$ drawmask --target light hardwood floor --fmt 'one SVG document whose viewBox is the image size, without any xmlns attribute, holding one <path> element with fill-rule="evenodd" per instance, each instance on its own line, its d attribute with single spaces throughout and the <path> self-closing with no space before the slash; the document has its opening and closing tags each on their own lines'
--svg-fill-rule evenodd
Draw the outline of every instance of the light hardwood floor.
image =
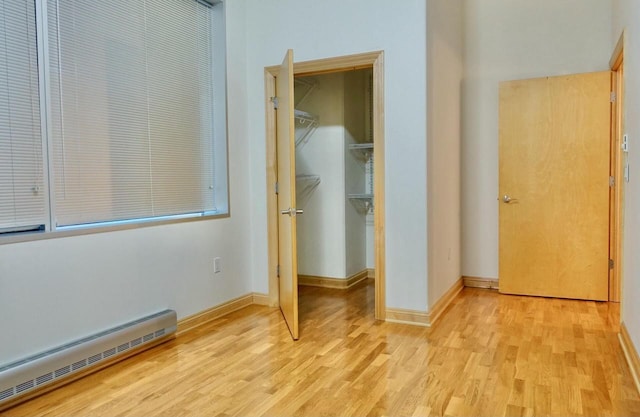
<svg viewBox="0 0 640 417">
<path fill-rule="evenodd" d="M 300 287 L 301 340 L 293 343 L 278 310 L 254 305 L 204 325 L 172 341 L 0 414 L 12 416 L 107 416 L 310 415 L 314 416 L 439 415 L 590 415 L 640 415 L 640 401 L 616 337 L 616 304 L 502 295 L 490 290 L 465 288 L 433 329 L 374 321 L 373 283 L 369 280 L 348 290 Z"/>
</svg>

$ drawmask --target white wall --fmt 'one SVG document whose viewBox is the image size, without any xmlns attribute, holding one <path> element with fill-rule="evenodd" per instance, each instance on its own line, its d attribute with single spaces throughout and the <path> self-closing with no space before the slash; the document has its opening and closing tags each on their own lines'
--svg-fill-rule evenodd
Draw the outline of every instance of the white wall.
<svg viewBox="0 0 640 417">
<path fill-rule="evenodd" d="M 364 165 L 347 146 L 362 140 L 364 135 L 364 80 L 362 72 L 328 74 L 312 78 L 317 87 L 296 108 L 319 116 L 319 126 L 306 143 L 299 145 L 296 151 L 296 175 L 320 175 L 321 182 L 308 199 L 298 193 L 297 207 L 304 209 L 304 215 L 298 218 L 298 274 L 343 279 L 366 269 L 365 244 L 365 212 L 346 197 L 349 193 L 365 193 L 365 178 Z M 304 127 L 297 124 L 297 129 Z"/>
<path fill-rule="evenodd" d="M 460 211 L 460 153 L 461 131 L 461 83 L 463 71 L 463 13 L 461 0 L 429 0 L 427 4 L 428 33 L 427 40 L 427 67 L 428 173 L 428 214 L 429 234 L 428 238 L 429 286 L 429 306 L 433 305 L 460 277 L 461 250 Z"/>
<path fill-rule="evenodd" d="M 498 273 L 498 82 L 507 80 L 606 70 L 611 53 L 611 0 L 510 0 L 465 0 L 464 49 L 465 70 L 463 92 L 462 187 L 462 275 L 497 279 Z"/>
<path fill-rule="evenodd" d="M 608 49 L 612 51 L 623 29 L 625 30 L 625 59 L 624 63 L 625 83 L 625 126 L 624 130 L 629 136 L 630 145 L 629 149 L 628 160 L 630 167 L 630 178 L 629 183 L 625 184 L 624 207 L 623 254 L 623 289 L 621 317 L 637 350 L 640 350 L 640 305 L 637 301 L 640 297 L 640 258 L 635 254 L 640 245 L 640 192 L 637 187 L 640 182 L 640 130 L 640 75 L 640 57 L 637 53 L 640 49 L 640 2 L 633 0 L 613 0 L 613 24 L 612 41 Z"/>
<path fill-rule="evenodd" d="M 366 248 L 366 268 L 371 269 L 375 269 L 375 244 L 374 213 L 368 213 L 365 218 Z"/>
<path fill-rule="evenodd" d="M 230 1 L 227 5 L 229 120 L 229 149 L 231 200 L 231 218 L 192 222 L 73 237 L 0 245 L 0 316 L 2 320 L 2 341 L 0 345 L 0 365 L 166 308 L 175 309 L 182 318 L 252 291 L 249 256 L 249 178 L 246 166 L 248 147 L 246 127 L 246 101 L 244 15 L 243 3 Z M 222 272 L 214 276 L 212 264 L 214 256 L 222 257 Z"/>
<path fill-rule="evenodd" d="M 314 0 L 247 0 L 247 79 L 250 147 L 251 153 L 248 162 L 250 168 L 252 205 L 251 220 L 254 289 L 260 293 L 268 290 L 265 164 L 265 104 L 263 67 L 281 63 L 287 48 L 293 48 L 296 62 L 378 50 L 385 50 L 385 102 L 386 275 L 386 301 L 388 307 L 427 311 L 426 215 L 426 21 L 426 2 L 422 0 L 403 0 L 401 8 L 384 0 L 327 0 L 319 2 Z"/>
<path fill-rule="evenodd" d="M 336 278 L 345 278 L 346 263 L 345 258 L 345 212 L 344 125 L 344 76 L 338 73 L 314 78 L 318 85 L 298 108 L 319 116 L 319 126 L 309 138 L 306 144 L 301 144 L 296 151 L 296 175 L 319 175 L 321 182 L 306 201 L 296 205 L 304 210 L 304 215 L 297 218 L 298 274 Z"/>
<path fill-rule="evenodd" d="M 344 150 L 345 189 L 346 195 L 366 192 L 365 179 L 365 162 L 353 151 L 349 150 L 349 145 L 366 141 L 365 124 L 365 110 L 366 88 L 369 72 L 363 71 L 344 72 L 344 140 L 343 144 Z M 366 211 L 362 206 L 347 197 L 345 201 L 345 246 L 346 250 L 345 271 L 345 278 L 361 272 L 366 268 L 366 238 L 365 221 Z"/>
</svg>

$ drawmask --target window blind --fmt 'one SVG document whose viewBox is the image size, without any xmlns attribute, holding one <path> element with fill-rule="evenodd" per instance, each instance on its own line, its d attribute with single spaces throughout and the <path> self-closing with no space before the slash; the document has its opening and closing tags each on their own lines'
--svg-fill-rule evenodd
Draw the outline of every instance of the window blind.
<svg viewBox="0 0 640 417">
<path fill-rule="evenodd" d="M 34 0 L 4 0 L 0 7 L 0 232 L 13 231 L 36 228 L 45 223 L 45 196 L 42 153 L 42 140 L 40 128 L 39 90 L 37 56 L 35 7 Z"/>
<path fill-rule="evenodd" d="M 52 162 L 55 203 L 54 215 L 57 226 L 73 225 L 215 211 L 213 151 L 212 28 L 210 7 L 195 0 L 146 1 L 142 0 L 50 0 L 48 4 L 49 60 L 50 69 Z"/>
</svg>

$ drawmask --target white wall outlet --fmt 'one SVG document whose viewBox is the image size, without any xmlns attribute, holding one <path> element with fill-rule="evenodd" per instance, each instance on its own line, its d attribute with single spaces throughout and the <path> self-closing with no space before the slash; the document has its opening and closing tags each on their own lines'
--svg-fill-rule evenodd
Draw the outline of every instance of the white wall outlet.
<svg viewBox="0 0 640 417">
<path fill-rule="evenodd" d="M 621 145 L 622 151 L 626 153 L 627 152 L 629 151 L 628 135 L 626 134 L 624 134 L 622 139 L 622 143 Z"/>
<path fill-rule="evenodd" d="M 219 257 L 215 257 L 213 261 L 214 271 L 214 273 L 220 273 L 221 271 L 221 258 Z"/>
</svg>

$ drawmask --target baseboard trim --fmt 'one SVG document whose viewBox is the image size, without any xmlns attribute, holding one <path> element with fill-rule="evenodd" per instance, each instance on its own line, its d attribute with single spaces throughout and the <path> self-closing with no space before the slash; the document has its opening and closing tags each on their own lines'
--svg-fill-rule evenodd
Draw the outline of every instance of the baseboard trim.
<svg viewBox="0 0 640 417">
<path fill-rule="evenodd" d="M 487 289 L 492 289 L 499 290 L 499 283 L 498 279 L 466 276 L 463 276 L 464 287 L 482 288 Z"/>
<path fill-rule="evenodd" d="M 462 276 L 446 291 L 428 312 L 404 309 L 386 309 L 386 321 L 396 323 L 406 324 L 427 327 L 433 326 L 438 320 L 464 287 Z"/>
<path fill-rule="evenodd" d="M 631 339 L 625 324 L 621 323 L 620 327 L 619 340 L 621 346 L 628 364 L 638 392 L 640 393 L 640 357 Z"/>
<path fill-rule="evenodd" d="M 309 286 L 338 289 L 347 289 L 368 278 L 369 270 L 365 269 L 345 279 L 343 279 L 305 275 L 298 275 L 298 285 Z"/>
<path fill-rule="evenodd" d="M 455 281 L 453 285 L 441 296 L 439 300 L 435 302 L 433 306 L 429 311 L 429 324 L 434 325 L 441 316 L 443 312 L 447 309 L 460 292 L 464 288 L 463 277 L 461 277 Z"/>
<path fill-rule="evenodd" d="M 367 271 L 367 278 L 371 279 L 375 279 L 375 269 L 372 268 L 368 268 Z"/>
<path fill-rule="evenodd" d="M 252 293 L 252 300 L 253 300 L 252 304 L 267 306 L 271 306 L 271 301 L 269 296 L 268 294 L 256 293 Z"/>
<path fill-rule="evenodd" d="M 393 323 L 407 324 L 417 326 L 430 327 L 429 315 L 428 313 L 415 310 L 403 309 L 397 309 L 387 308 L 385 321 Z"/>
<path fill-rule="evenodd" d="M 183 318 L 178 321 L 176 335 L 179 336 L 190 330 L 203 324 L 221 317 L 255 303 L 254 302 L 255 294 L 251 293 L 246 295 L 238 297 L 190 316 Z"/>
</svg>

